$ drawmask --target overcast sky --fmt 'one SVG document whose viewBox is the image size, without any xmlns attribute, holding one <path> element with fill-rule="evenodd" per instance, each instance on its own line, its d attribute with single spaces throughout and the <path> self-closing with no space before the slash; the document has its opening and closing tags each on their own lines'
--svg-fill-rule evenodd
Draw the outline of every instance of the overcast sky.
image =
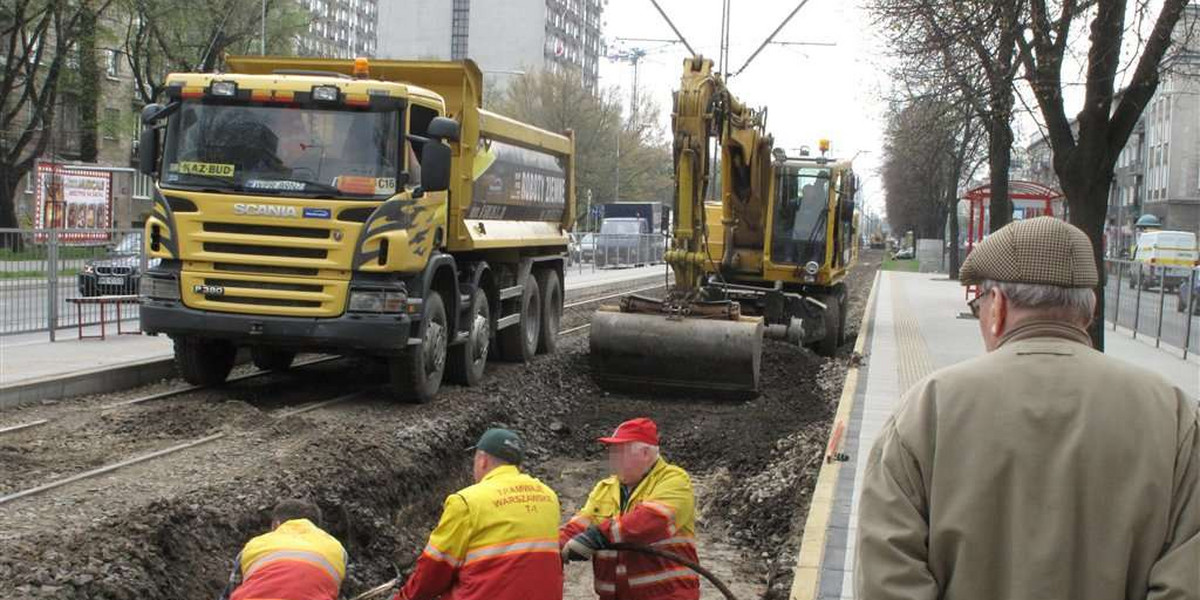
<svg viewBox="0 0 1200 600">
<path fill-rule="evenodd" d="M 810 0 L 774 39 L 781 42 L 837 43 L 833 46 L 767 46 L 742 74 L 728 82 L 734 94 L 751 105 L 769 107 L 767 130 L 775 136 L 776 145 L 790 150 L 805 144 L 815 149 L 819 138 L 830 138 L 835 156 L 847 158 L 859 153 L 854 165 L 864 181 L 862 196 L 871 210 L 882 211 L 883 196 L 877 173 L 881 150 L 885 104 L 881 97 L 890 84 L 883 69 L 887 50 L 872 30 L 870 17 L 857 0 Z M 663 114 L 664 128 L 669 127 L 672 91 L 678 86 L 683 60 L 688 54 L 682 45 L 647 41 L 625 41 L 621 38 L 675 38 L 671 30 L 649 0 L 610 0 L 605 10 L 603 32 L 610 54 L 639 47 L 648 53 L 640 65 L 640 88 L 657 100 Z M 734 0 L 731 18 L 730 67 L 735 73 L 762 42 L 796 6 L 799 0 Z M 696 51 L 715 60 L 720 50 L 721 0 L 659 0 L 660 4 Z M 1071 33 L 1072 47 L 1063 70 L 1064 90 L 1068 117 L 1080 110 L 1089 18 L 1080 21 Z M 1026 102 L 1016 101 L 1014 158 L 1039 132 L 1040 115 L 1023 111 L 1026 105 L 1037 111 L 1033 98 L 1019 85 Z M 630 63 L 601 59 L 600 66 L 601 85 L 622 87 L 627 101 L 634 74 Z M 1149 17 L 1141 21 L 1132 7 L 1127 19 L 1147 33 L 1161 9 L 1162 0 L 1143 0 Z M 1128 69 L 1140 49 L 1137 35 L 1126 35 L 1122 63 Z M 1122 70 L 1121 79 L 1127 78 L 1133 69 Z M 986 167 L 977 176 L 986 178 Z"/>
<path fill-rule="evenodd" d="M 854 3 L 843 0 L 810 0 L 776 37 L 775 41 L 833 43 L 837 46 L 767 46 L 743 72 L 729 81 L 730 90 L 745 103 L 769 107 L 767 127 L 780 147 L 791 149 L 807 145 L 815 150 L 819 138 L 830 138 L 835 156 L 850 157 L 861 151 L 854 163 L 864 182 L 863 196 L 872 207 L 882 208 L 882 197 L 875 172 L 880 155 L 883 109 L 879 90 L 887 84 L 879 66 L 885 50 L 870 33 L 869 16 Z M 657 101 L 664 115 L 664 127 L 669 126 L 672 91 L 677 88 L 686 51 L 683 45 L 624 40 L 620 38 L 674 38 L 673 33 L 649 0 L 610 0 L 604 13 L 604 34 L 610 54 L 623 49 L 641 48 L 648 52 L 639 67 L 640 88 Z M 731 12 L 730 67 L 735 73 L 762 42 L 797 5 L 798 0 L 734 0 Z M 716 61 L 720 50 L 721 0 L 659 0 L 660 4 L 696 51 Z M 633 76 L 631 64 L 601 59 L 601 85 L 620 85 L 628 102 Z"/>
</svg>

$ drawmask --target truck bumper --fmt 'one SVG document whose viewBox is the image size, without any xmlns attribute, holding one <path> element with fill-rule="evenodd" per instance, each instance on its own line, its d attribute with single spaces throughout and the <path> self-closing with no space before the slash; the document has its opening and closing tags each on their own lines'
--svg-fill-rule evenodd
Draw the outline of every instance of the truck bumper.
<svg viewBox="0 0 1200 600">
<path fill-rule="evenodd" d="M 404 314 L 395 315 L 349 314 L 334 318 L 303 318 L 237 314 L 198 310 L 186 307 L 181 302 L 143 299 L 140 318 L 142 331 L 149 334 L 166 334 L 172 336 L 191 336 L 224 339 L 240 344 L 258 344 L 293 348 L 300 351 L 337 353 L 400 354 L 411 343 L 409 335 L 416 332 L 410 317 Z"/>
</svg>

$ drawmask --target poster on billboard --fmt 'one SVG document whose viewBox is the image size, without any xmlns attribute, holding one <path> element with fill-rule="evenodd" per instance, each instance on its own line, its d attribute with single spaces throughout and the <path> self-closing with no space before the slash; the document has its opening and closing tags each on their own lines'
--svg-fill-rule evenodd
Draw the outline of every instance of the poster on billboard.
<svg viewBox="0 0 1200 600">
<path fill-rule="evenodd" d="M 112 203 L 112 174 L 108 172 L 52 163 L 41 163 L 37 165 L 34 225 L 36 229 L 66 229 L 58 238 L 64 243 L 82 245 L 110 242 L 113 224 Z"/>
<path fill-rule="evenodd" d="M 480 139 L 474 166 L 473 199 L 466 218 L 485 220 L 545 221 L 559 222 L 566 208 L 566 174 L 562 161 L 552 154 L 532 150 L 494 140 Z"/>
</svg>

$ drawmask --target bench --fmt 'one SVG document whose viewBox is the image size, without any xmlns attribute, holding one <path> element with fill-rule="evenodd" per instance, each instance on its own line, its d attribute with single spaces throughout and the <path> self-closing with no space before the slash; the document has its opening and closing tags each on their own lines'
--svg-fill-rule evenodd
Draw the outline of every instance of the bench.
<svg viewBox="0 0 1200 600">
<path fill-rule="evenodd" d="M 123 304 L 139 304 L 139 295 L 105 295 L 101 296 L 67 298 L 66 302 L 76 305 L 79 339 L 106 339 L 106 307 L 112 305 L 116 307 L 116 322 L 118 335 L 127 334 L 138 335 L 141 331 L 123 331 L 121 325 L 122 321 L 121 310 Z M 84 322 L 82 316 L 83 306 L 97 305 L 100 309 L 100 324 L 101 330 L 99 335 L 84 335 Z"/>
</svg>

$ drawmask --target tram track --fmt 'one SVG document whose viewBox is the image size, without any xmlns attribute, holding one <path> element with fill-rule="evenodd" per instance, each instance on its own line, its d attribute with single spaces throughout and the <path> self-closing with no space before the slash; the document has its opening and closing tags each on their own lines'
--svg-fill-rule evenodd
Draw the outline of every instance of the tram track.
<svg viewBox="0 0 1200 600">
<path fill-rule="evenodd" d="M 46 481 L 36 481 L 32 484 L 0 496 L 0 506 L 82 481 L 102 477 L 121 469 L 161 458 L 227 438 L 232 434 L 228 431 L 209 431 L 203 435 L 175 442 L 169 446 L 142 452 L 105 463 L 96 467 Z M 103 414 L 120 409 L 135 407 L 162 400 L 179 398 L 195 392 L 229 389 L 234 390 L 228 384 L 255 379 L 268 375 L 286 375 L 270 371 L 257 371 L 230 379 L 223 386 L 186 386 L 104 404 L 96 408 L 94 413 Z M 586 331 L 591 323 L 576 324 L 580 318 L 587 319 L 591 313 L 585 308 L 626 295 L 649 292 L 665 288 L 665 283 L 594 296 L 563 304 L 564 319 L 570 318 L 571 326 L 561 329 L 558 334 L 565 337 Z M 267 413 L 273 420 L 280 420 L 343 403 L 376 390 L 378 386 L 369 386 L 347 394 L 341 394 L 329 399 L 315 400 L 296 407 L 281 408 Z M 41 419 L 0 429 L 0 434 L 20 432 L 54 423 L 53 419 Z M 345 359 L 339 356 L 318 358 L 295 365 L 294 369 L 324 364 Z M 219 427 L 227 423 L 218 422 Z"/>
</svg>

